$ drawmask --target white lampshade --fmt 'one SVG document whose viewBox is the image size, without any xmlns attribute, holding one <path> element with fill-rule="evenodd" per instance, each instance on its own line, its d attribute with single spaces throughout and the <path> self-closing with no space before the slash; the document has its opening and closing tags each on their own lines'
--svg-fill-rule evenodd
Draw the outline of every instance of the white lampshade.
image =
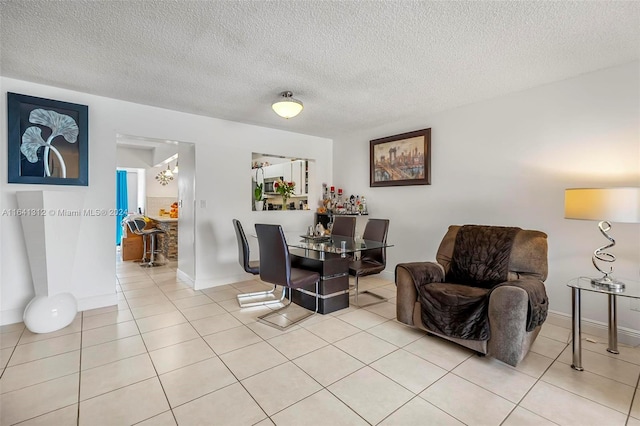
<svg viewBox="0 0 640 426">
<path fill-rule="evenodd" d="M 174 173 L 174 174 L 179 172 L 178 161 L 176 161 L 176 164 L 172 172 Z"/>
<path fill-rule="evenodd" d="M 297 116 L 301 112 L 303 108 L 303 103 L 300 101 L 292 97 L 293 95 L 291 91 L 287 91 L 281 93 L 279 98 L 272 104 L 272 109 L 280 116 L 287 119 Z"/>
<path fill-rule="evenodd" d="M 565 218 L 574 219 L 592 220 L 627 223 L 640 223 L 640 187 L 621 187 L 619 188 L 574 188 L 565 190 Z"/>
</svg>

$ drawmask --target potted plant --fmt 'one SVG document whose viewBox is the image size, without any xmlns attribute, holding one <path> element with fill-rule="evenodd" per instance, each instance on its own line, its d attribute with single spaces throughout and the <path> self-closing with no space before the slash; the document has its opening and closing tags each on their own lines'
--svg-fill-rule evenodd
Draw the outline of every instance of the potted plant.
<svg viewBox="0 0 640 426">
<path fill-rule="evenodd" d="M 282 210 L 287 210 L 288 199 L 294 194 L 295 182 L 290 181 L 288 182 L 279 179 L 274 183 L 274 187 L 277 193 L 281 195 L 283 202 L 282 206 Z"/>
<path fill-rule="evenodd" d="M 258 211 L 262 211 L 264 207 L 263 194 L 263 183 L 259 183 L 254 190 L 255 210 Z"/>
</svg>

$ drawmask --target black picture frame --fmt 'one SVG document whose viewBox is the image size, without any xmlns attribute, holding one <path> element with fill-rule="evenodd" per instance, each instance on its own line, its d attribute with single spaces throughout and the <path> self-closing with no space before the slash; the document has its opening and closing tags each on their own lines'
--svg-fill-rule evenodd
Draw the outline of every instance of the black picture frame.
<svg viewBox="0 0 640 426">
<path fill-rule="evenodd" d="M 8 92 L 7 96 L 8 134 L 8 183 L 88 186 L 88 106 Z"/>
<path fill-rule="evenodd" d="M 431 185 L 431 147 L 430 128 L 419 130 L 382 138 L 370 141 L 370 187 L 402 186 L 411 185 Z"/>
</svg>

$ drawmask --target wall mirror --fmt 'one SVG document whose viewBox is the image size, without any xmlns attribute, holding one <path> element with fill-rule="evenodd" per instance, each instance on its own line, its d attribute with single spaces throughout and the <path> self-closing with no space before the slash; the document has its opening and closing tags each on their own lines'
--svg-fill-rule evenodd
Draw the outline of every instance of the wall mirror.
<svg viewBox="0 0 640 426">
<path fill-rule="evenodd" d="M 251 203 L 253 211 L 266 210 L 271 211 L 294 210 L 309 210 L 309 191 L 314 185 L 313 181 L 315 161 L 310 159 L 295 158 L 272 154 L 252 153 L 251 170 Z M 277 189 L 281 182 L 294 184 L 292 189 L 288 191 L 288 197 L 284 197 Z M 260 196 L 263 202 L 260 203 Z"/>
</svg>

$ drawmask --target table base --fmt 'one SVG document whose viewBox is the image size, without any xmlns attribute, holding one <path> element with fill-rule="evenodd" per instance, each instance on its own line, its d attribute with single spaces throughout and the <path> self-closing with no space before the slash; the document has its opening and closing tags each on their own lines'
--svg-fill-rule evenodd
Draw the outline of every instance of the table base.
<svg viewBox="0 0 640 426">
<path fill-rule="evenodd" d="M 296 250 L 291 250 L 291 262 L 294 267 L 315 271 L 320 274 L 319 293 L 320 295 L 318 313 L 325 314 L 331 313 L 349 307 L 349 277 L 348 272 L 349 262 L 349 258 L 343 258 L 338 255 L 324 254 L 324 259 L 320 259 L 319 253 L 305 253 L 305 255 L 300 255 L 296 254 Z M 293 292 L 292 297 L 293 302 L 307 309 L 315 310 L 315 284 L 310 286 L 301 288 Z"/>
</svg>

